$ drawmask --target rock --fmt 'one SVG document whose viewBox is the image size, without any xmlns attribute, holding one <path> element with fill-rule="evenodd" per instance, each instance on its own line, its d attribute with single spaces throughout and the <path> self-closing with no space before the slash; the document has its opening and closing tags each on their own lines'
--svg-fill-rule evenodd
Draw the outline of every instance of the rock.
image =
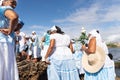
<svg viewBox="0 0 120 80">
<path fill-rule="evenodd" d="M 20 80 L 47 80 L 47 72 L 46 72 L 48 64 L 44 63 L 46 62 L 41 61 L 41 60 L 35 63 L 31 61 L 27 62 L 29 61 L 25 60 L 25 58 L 21 59 L 17 57 L 17 63 L 19 74 Z"/>
</svg>

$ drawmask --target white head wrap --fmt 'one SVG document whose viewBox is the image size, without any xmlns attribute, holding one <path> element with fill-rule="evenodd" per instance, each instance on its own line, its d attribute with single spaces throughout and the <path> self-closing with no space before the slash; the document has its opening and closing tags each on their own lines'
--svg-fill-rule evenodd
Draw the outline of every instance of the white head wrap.
<svg viewBox="0 0 120 80">
<path fill-rule="evenodd" d="M 5 0 L 0 0 L 0 6 L 2 6 L 2 2 Z M 16 1 L 18 0 L 14 0 Z"/>
<path fill-rule="evenodd" d="M 29 38 L 29 35 L 25 35 L 25 38 Z"/>
<path fill-rule="evenodd" d="M 57 31 L 56 27 L 55 26 L 51 27 L 50 31 L 51 30 L 52 31 Z"/>
<path fill-rule="evenodd" d="M 0 0 L 0 6 L 3 4 L 1 3 L 5 0 Z"/>
<path fill-rule="evenodd" d="M 95 29 L 94 29 L 88 33 L 91 34 L 89 39 L 93 38 L 91 37 L 96 37 L 97 42 L 98 41 L 102 41 L 101 35 L 99 33 L 98 34 L 96 29 Z"/>
<path fill-rule="evenodd" d="M 37 33 L 34 31 L 32 31 L 32 33 Z"/>
</svg>

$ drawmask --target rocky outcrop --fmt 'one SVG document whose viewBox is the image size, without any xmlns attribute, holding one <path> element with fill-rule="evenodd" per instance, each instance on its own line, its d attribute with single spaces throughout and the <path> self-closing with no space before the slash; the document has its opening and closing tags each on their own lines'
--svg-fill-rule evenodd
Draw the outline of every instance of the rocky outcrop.
<svg viewBox="0 0 120 80">
<path fill-rule="evenodd" d="M 47 80 L 47 71 L 46 73 L 47 65 L 49 65 L 44 62 L 42 61 L 41 60 L 35 63 L 31 61 L 26 61 L 25 59 L 19 60 L 21 59 L 17 58 L 17 65 L 18 67 L 20 80 Z"/>
</svg>

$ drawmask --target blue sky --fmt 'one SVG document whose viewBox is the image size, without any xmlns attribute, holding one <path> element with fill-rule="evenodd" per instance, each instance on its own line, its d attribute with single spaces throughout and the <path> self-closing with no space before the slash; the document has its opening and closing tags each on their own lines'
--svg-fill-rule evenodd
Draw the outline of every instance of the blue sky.
<svg viewBox="0 0 120 80">
<path fill-rule="evenodd" d="M 57 25 L 61 27 L 64 32 L 70 35 L 71 38 L 77 38 L 79 37 L 81 32 L 81 28 L 83 27 L 87 30 L 87 34 L 90 30 L 95 29 L 99 29 L 102 36 L 105 41 L 120 41 L 120 4 L 120 0 L 18 0 L 18 4 L 15 10 L 19 15 L 19 17 L 23 20 L 25 24 L 22 30 L 25 33 L 29 35 L 30 35 L 33 30 L 37 32 L 36 33 L 40 36 L 40 39 L 44 33 L 45 32 L 50 29 L 53 25 Z"/>
</svg>

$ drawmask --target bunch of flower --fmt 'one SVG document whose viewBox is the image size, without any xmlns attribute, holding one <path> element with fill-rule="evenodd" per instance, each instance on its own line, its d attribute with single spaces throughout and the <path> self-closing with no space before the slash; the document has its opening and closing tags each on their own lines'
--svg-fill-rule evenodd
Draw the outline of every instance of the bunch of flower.
<svg viewBox="0 0 120 80">
<path fill-rule="evenodd" d="M 82 27 L 81 34 L 79 40 L 83 45 L 85 45 L 87 40 L 88 40 L 88 36 L 86 34 L 86 29 L 85 31 L 84 27 Z"/>
</svg>

